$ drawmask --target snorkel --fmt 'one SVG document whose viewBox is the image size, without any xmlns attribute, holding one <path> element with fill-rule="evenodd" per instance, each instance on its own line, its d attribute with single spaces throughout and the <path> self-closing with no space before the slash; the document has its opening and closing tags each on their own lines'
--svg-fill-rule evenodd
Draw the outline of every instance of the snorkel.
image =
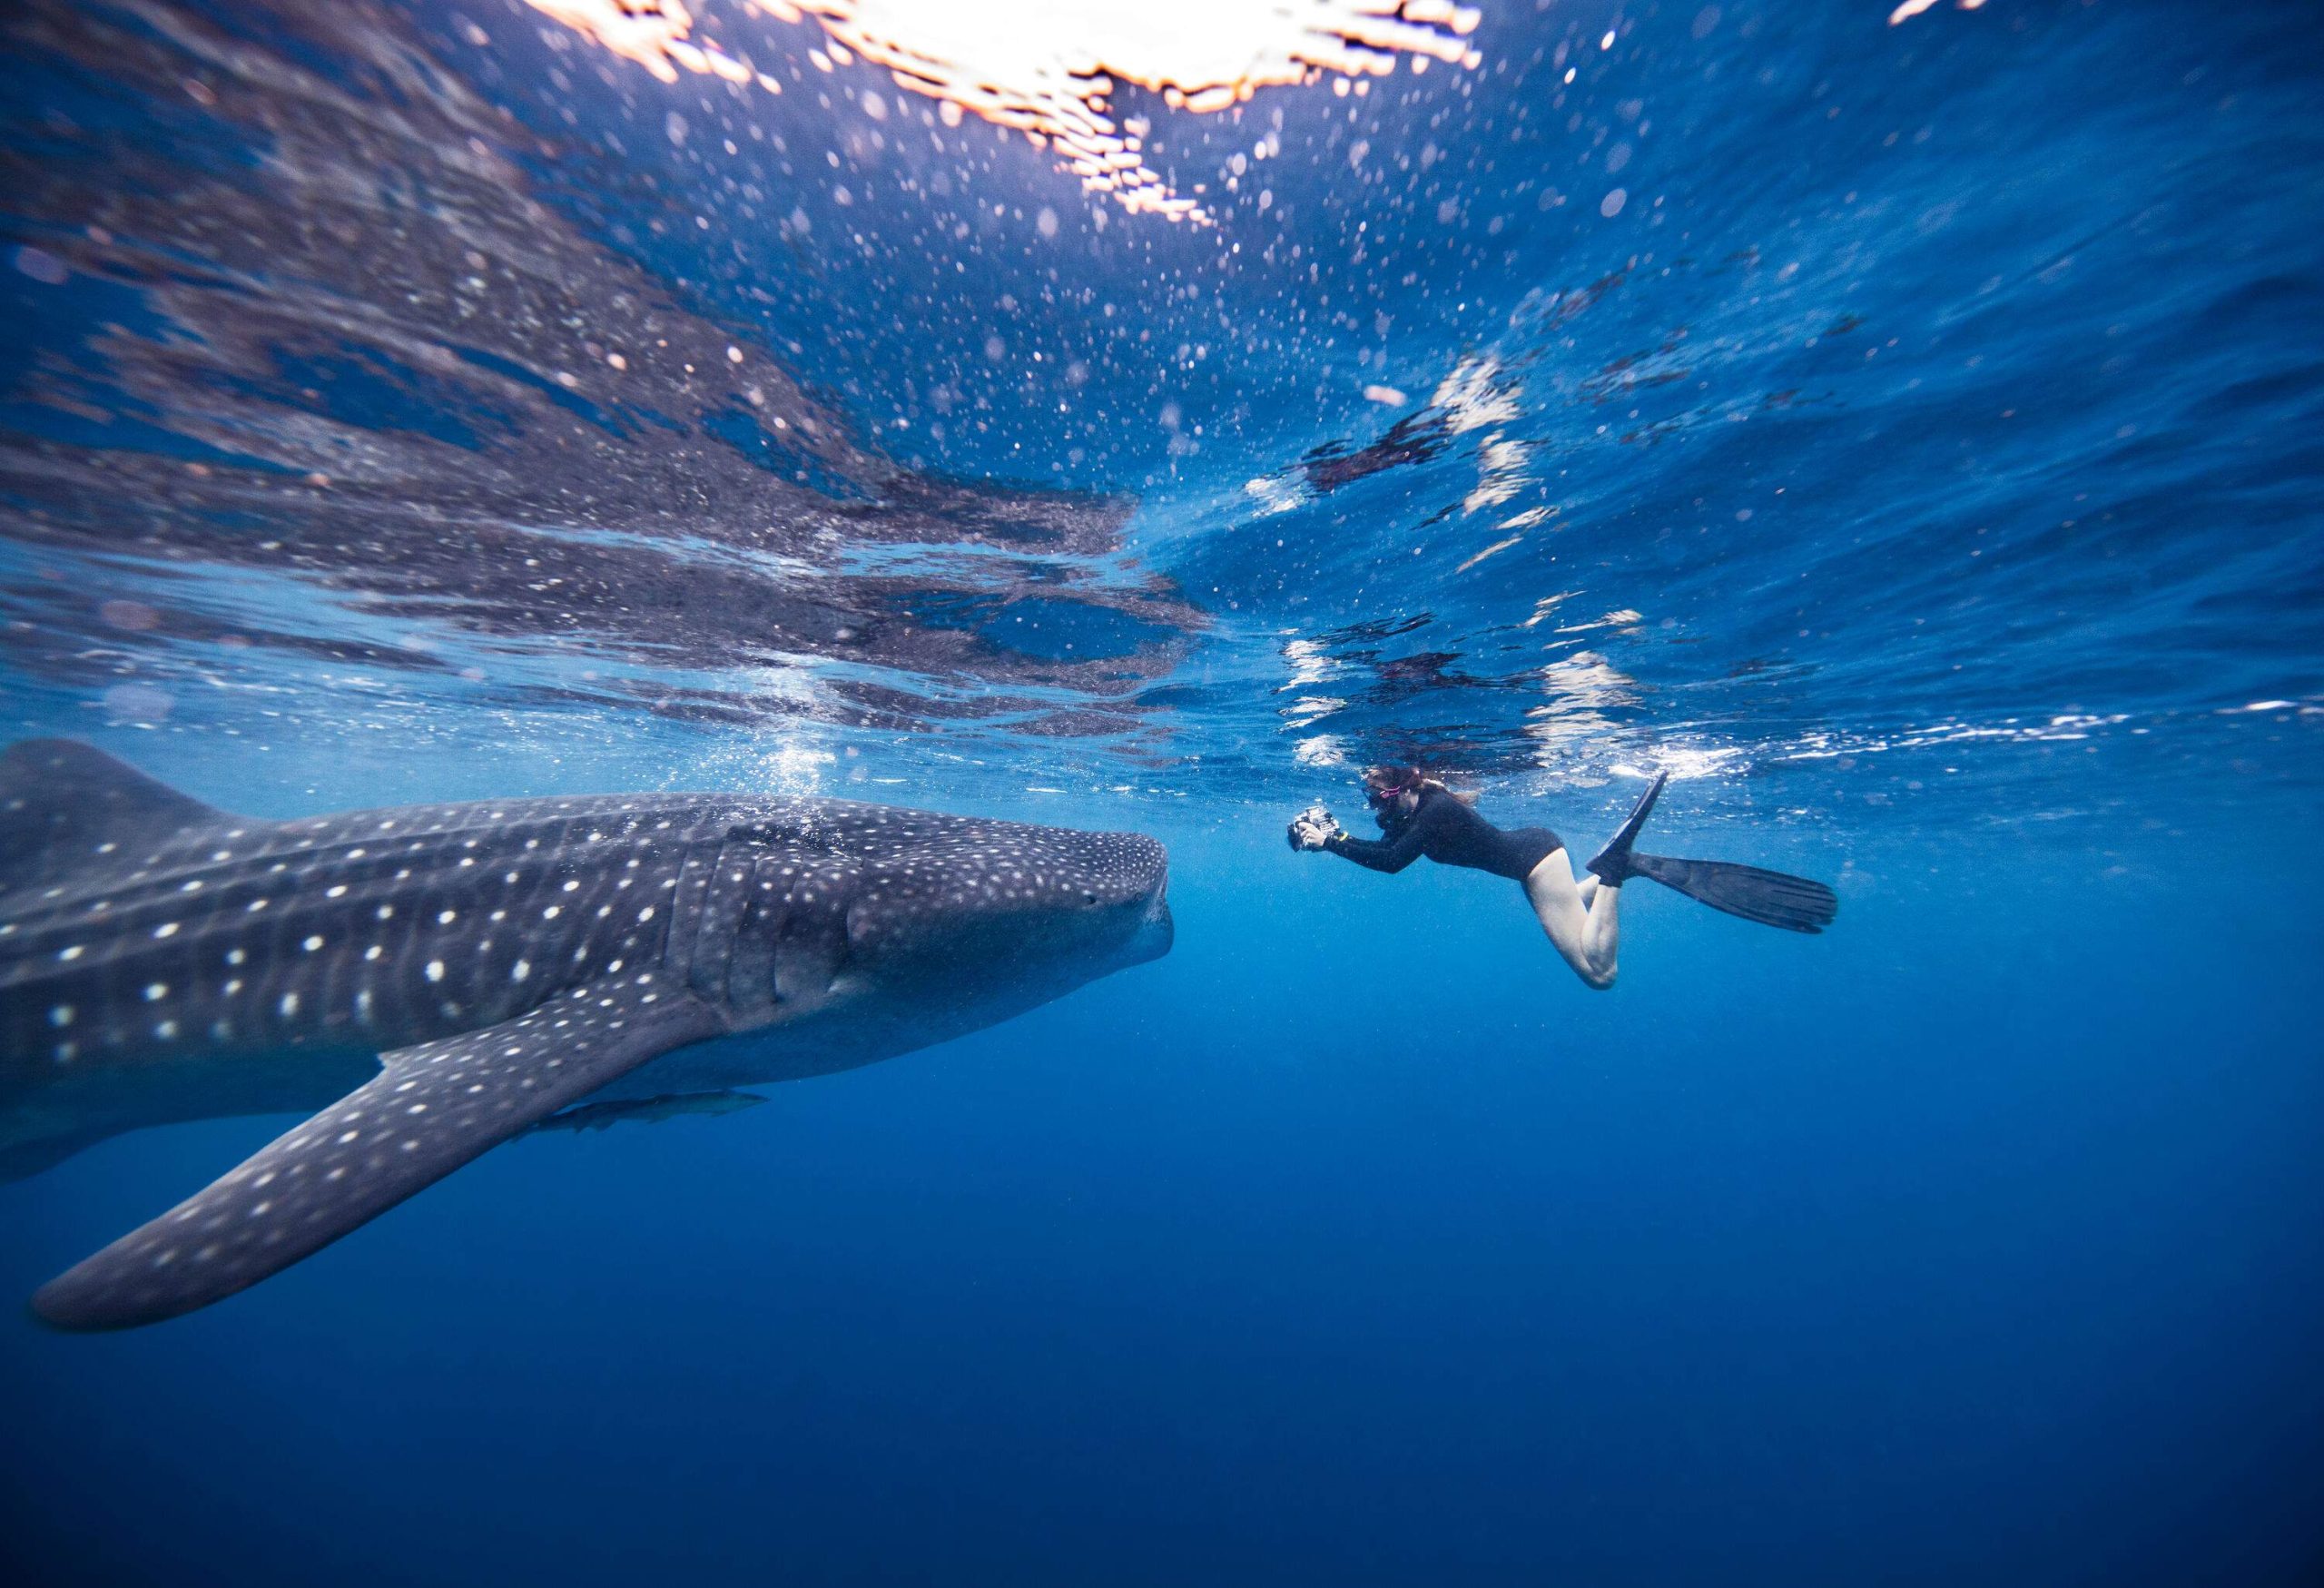
<svg viewBox="0 0 2324 1588">
<path fill-rule="evenodd" d="M 1410 814 L 1412 807 L 1403 803 L 1410 795 L 1415 806 L 1424 779 L 1418 767 L 1384 765 L 1373 767 L 1364 775 L 1365 796 L 1382 827 L 1386 830 Z"/>
</svg>

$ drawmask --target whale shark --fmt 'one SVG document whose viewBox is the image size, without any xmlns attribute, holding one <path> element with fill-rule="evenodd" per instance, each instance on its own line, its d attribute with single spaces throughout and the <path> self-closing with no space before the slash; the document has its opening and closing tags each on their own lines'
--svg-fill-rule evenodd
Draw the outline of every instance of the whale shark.
<svg viewBox="0 0 2324 1588">
<path fill-rule="evenodd" d="M 65 1330 L 123 1328 L 179 1316 L 236 1293 L 318 1250 L 489 1149 L 572 1109 L 710 1094 L 865 1065 L 985 1027 L 1169 949 L 1167 855 L 1154 840 L 815 798 L 657 793 L 405 806 L 270 822 L 217 811 L 77 741 L 34 739 L 0 751 L 0 1173 L 22 1176 L 118 1132 L 177 1120 L 293 1110 L 311 1116 L 199 1192 L 48 1282 L 32 1298 L 36 1317 Z"/>
</svg>

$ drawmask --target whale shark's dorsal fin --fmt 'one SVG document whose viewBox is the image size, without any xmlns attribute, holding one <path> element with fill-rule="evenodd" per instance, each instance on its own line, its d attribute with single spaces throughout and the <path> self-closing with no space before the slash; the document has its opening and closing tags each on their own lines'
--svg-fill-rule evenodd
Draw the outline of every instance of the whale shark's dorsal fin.
<svg viewBox="0 0 2324 1588">
<path fill-rule="evenodd" d="M 52 738 L 19 742 L 0 752 L 0 893 L 19 887 L 84 863 L 91 851 L 111 843 L 126 849 L 152 843 L 182 828 L 226 821 L 226 814 L 174 790 L 95 747 L 72 740 Z"/>
<path fill-rule="evenodd" d="M 96 1253 L 39 1290 L 34 1313 L 56 1327 L 79 1330 L 123 1328 L 171 1317 L 222 1299 L 310 1255 L 498 1144 L 663 1052 L 722 1034 L 727 1024 L 715 1011 L 663 974 L 645 971 L 589 982 L 514 1021 L 386 1053 L 380 1075 L 297 1127 L 188 1200 Z"/>
</svg>

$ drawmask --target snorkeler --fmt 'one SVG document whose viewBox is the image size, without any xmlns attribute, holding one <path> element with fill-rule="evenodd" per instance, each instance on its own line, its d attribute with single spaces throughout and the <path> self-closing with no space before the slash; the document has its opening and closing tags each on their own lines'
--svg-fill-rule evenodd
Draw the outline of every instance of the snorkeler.
<svg viewBox="0 0 2324 1588">
<path fill-rule="evenodd" d="M 1609 989 L 1616 979 L 1620 893 L 1625 880 L 1640 875 L 1742 919 L 1807 933 L 1817 933 L 1837 915 L 1837 897 L 1823 883 L 1746 865 L 1667 858 L 1635 852 L 1634 843 L 1669 777 L 1657 774 L 1625 822 L 1576 883 L 1561 837 L 1546 827 L 1502 831 L 1475 813 L 1468 797 L 1412 766 L 1374 766 L 1364 774 L 1364 791 L 1385 836 L 1378 842 L 1352 838 L 1321 805 L 1302 812 L 1288 826 L 1294 850 L 1332 852 L 1374 871 L 1395 873 L 1423 855 L 1442 863 L 1481 870 L 1518 881 L 1551 942 L 1583 981 L 1594 989 Z"/>
</svg>

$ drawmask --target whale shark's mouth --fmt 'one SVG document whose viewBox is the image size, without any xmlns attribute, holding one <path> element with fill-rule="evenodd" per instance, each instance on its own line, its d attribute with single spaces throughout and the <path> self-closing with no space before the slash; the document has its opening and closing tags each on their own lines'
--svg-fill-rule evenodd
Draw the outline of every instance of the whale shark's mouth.
<svg viewBox="0 0 2324 1588">
<path fill-rule="evenodd" d="M 1157 882 L 1143 916 L 1131 940 L 1126 963 L 1141 964 L 1161 958 L 1167 954 L 1175 942 L 1175 922 L 1167 902 L 1167 876 L 1166 872 Z"/>
</svg>

